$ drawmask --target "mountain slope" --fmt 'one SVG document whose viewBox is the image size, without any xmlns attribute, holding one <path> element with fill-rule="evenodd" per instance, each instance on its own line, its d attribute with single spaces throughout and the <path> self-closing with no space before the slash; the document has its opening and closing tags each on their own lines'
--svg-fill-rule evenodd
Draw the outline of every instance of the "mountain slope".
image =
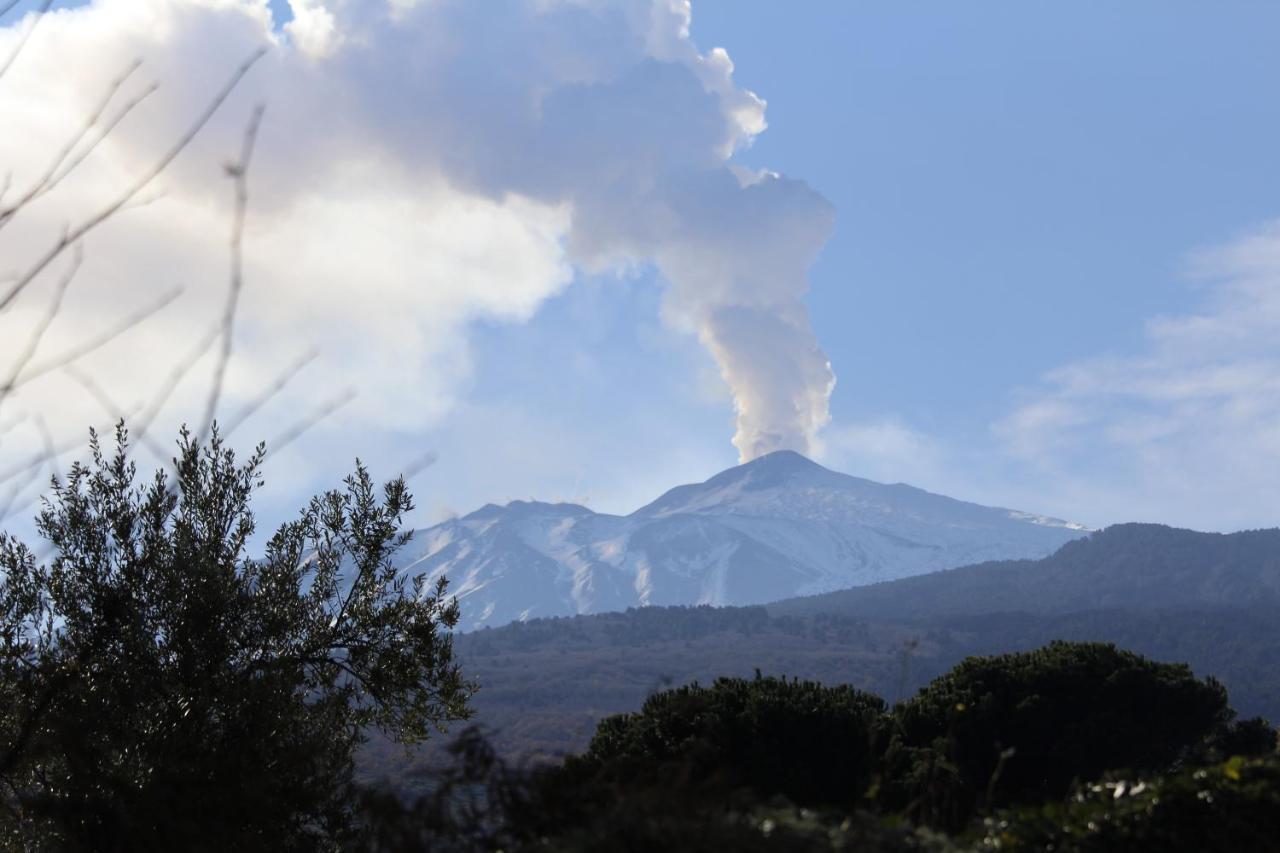
<svg viewBox="0 0 1280 853">
<path fill-rule="evenodd" d="M 994 654 L 1037 647 L 1055 639 L 1107 641 L 1163 661 L 1190 663 L 1199 675 L 1214 675 L 1226 685 L 1239 712 L 1280 718 L 1280 529 L 1213 535 L 1146 524 L 1125 524 L 1070 543 L 1047 559 L 987 563 L 825 595 L 742 608 L 645 608 L 573 618 L 541 619 L 458 635 L 456 649 L 465 671 L 484 686 L 475 699 L 477 722 L 493 730 L 498 747 L 512 756 L 581 750 L 601 716 L 634 709 L 657 687 L 755 672 L 858 685 L 896 701 L 971 654 Z M 390 767 L 395 758 L 388 746 L 379 761 Z"/>
<path fill-rule="evenodd" d="M 578 505 L 517 501 L 502 507 L 492 505 L 418 533 L 400 557 L 406 572 L 448 577 L 463 607 L 463 627 L 468 629 L 535 617 L 603 612 L 635 606 L 696 604 L 747 605 L 904 577 L 985 560 L 1043 556 L 1087 532 L 1080 526 L 1009 510 L 966 503 L 901 484 L 885 485 L 833 472 L 793 452 L 781 451 L 720 473 L 703 483 L 677 487 L 628 516 L 603 515 Z"/>
<path fill-rule="evenodd" d="M 1071 542 L 1046 559 L 987 563 L 779 603 L 769 608 L 778 614 L 835 613 L 858 618 L 926 620 L 938 617 L 1001 612 L 1066 613 L 1103 608 L 1157 609 L 1183 607 L 1280 606 L 1280 529 L 1223 534 L 1198 532 L 1151 524 L 1120 524 Z"/>
</svg>

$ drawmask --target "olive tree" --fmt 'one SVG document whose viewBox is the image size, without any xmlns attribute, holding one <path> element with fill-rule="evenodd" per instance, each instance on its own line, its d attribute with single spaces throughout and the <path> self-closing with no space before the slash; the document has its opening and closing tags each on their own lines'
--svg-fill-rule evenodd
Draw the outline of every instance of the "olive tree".
<svg viewBox="0 0 1280 853">
<path fill-rule="evenodd" d="M 251 496 L 259 485 L 263 446 L 241 465 L 215 429 L 204 443 L 184 429 L 172 470 L 142 481 L 128 453 L 128 435 L 120 425 L 110 454 L 91 436 L 91 463 L 74 465 L 45 499 L 36 524 L 46 543 L 43 556 L 9 536 L 0 536 L 0 812 L 4 843 L 63 849 L 315 849 L 340 843 L 349 823 L 354 752 L 371 725 L 405 744 L 420 741 L 467 715 L 472 689 L 453 658 L 451 633 L 459 612 L 444 583 L 404 578 L 391 559 L 407 539 L 400 522 L 413 504 L 401 478 L 378 489 L 359 462 L 342 488 L 314 497 L 300 515 L 256 548 Z"/>
</svg>

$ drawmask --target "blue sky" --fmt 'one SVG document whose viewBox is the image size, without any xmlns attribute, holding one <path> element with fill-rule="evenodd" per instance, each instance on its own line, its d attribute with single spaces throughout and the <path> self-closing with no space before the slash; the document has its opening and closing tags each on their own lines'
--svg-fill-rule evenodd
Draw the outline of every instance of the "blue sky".
<svg viewBox="0 0 1280 853">
<path fill-rule="evenodd" d="M 836 365 L 845 365 L 832 414 L 860 417 L 891 412 L 946 429 L 979 430 L 996 417 L 1010 389 L 1065 361 L 1101 352 L 1133 350 L 1148 316 L 1189 309 L 1198 299 L 1183 277 L 1184 257 L 1195 248 L 1222 242 L 1276 214 L 1280 204 L 1280 112 L 1272 95 L 1280 78 L 1280 5 L 1265 2 L 991 3 L 774 3 L 701 0 L 695 4 L 694 37 L 701 43 L 730 45 L 738 80 L 768 100 L 770 128 L 741 159 L 805 177 L 838 207 L 838 226 L 814 271 L 812 299 L 819 335 Z"/>
<path fill-rule="evenodd" d="M 781 173 L 782 213 L 820 222 L 825 198 L 835 222 L 809 272 L 806 304 L 813 335 L 837 377 L 826 428 L 819 412 L 782 444 L 813 438 L 812 453 L 839 470 L 1099 525 L 1138 518 L 1216 529 L 1274 524 L 1280 479 L 1280 409 L 1267 377 L 1280 368 L 1272 312 L 1280 303 L 1280 196 L 1279 5 L 1267 2 L 986 3 L 693 1 L 690 41 L 676 34 L 659 61 L 694 68 L 742 123 L 731 167 Z M 708 336 L 697 278 L 712 265 L 670 254 L 680 233 L 655 237 L 602 229 L 579 235 L 589 203 L 611 216 L 620 200 L 592 195 L 586 162 L 579 177 L 553 151 L 602 133 L 589 105 L 577 104 L 551 138 L 511 139 L 513 153 L 551 143 L 543 180 L 534 154 L 530 174 L 513 177 L 487 161 L 439 167 L 472 198 L 557 200 L 545 181 L 565 186 L 580 222 L 561 234 L 565 257 L 528 256 L 551 264 L 515 305 L 496 305 L 488 296 L 442 327 L 422 318 L 423 337 L 445 342 L 417 353 L 422 368 L 399 397 L 392 388 L 365 394 L 360 420 L 338 420 L 284 460 L 288 489 L 309 488 L 308 458 L 362 454 L 383 472 L 432 449 L 440 460 L 417 480 L 426 519 L 512 498 L 575 499 L 609 511 L 628 511 L 672 484 L 704 478 L 736 462 L 734 401 L 746 392 L 720 375 L 767 344 L 726 356 Z M 396 123 L 406 110 L 454 110 L 482 129 L 466 144 L 482 149 L 511 129 L 487 100 L 511 94 L 495 46 L 538 40 L 536 61 L 607 65 L 634 47 L 623 24 L 592 29 L 573 16 L 549 27 L 522 12 L 499 24 L 462 12 L 446 20 L 449 44 L 432 42 L 439 28 L 370 24 L 351 4 L 271 0 L 285 61 L 303 69 L 329 66 L 371 105 L 364 120 L 382 156 L 414 161 L 420 125 Z M 608 129 L 614 147 L 669 145 L 663 181 L 705 174 L 700 109 L 656 76 L 637 108 L 647 124 Z M 476 59 L 453 68 L 455 100 L 425 83 L 343 62 L 360 27 L 372 27 L 360 47 L 394 69 L 397 58 L 445 50 Z M 302 70 L 280 83 L 260 68 L 271 120 L 290 141 L 276 155 L 305 161 L 318 136 L 307 131 Z M 684 225 L 705 250 L 741 211 L 708 188 L 698 215 Z M 220 74 L 213 46 L 189 62 L 196 82 Z M 766 131 L 753 126 L 745 89 L 766 100 Z M 732 90 L 723 88 L 715 46 L 733 59 Z M 283 178 L 259 191 L 265 199 L 294 199 Z M 744 236 L 740 252 L 764 262 L 775 254 Z M 780 240 L 777 255 L 803 259 L 806 248 Z M 640 9 L 648 0 L 618 0 L 597 9 Z M 414 199 L 415 217 L 430 217 L 432 201 Z M 319 26 L 333 9 L 337 40 Z M 235 139 L 230 120 L 213 144 Z M 288 29 L 298 9 L 309 28 Z M 96 10 L 103 23 L 124 6 Z"/>
</svg>

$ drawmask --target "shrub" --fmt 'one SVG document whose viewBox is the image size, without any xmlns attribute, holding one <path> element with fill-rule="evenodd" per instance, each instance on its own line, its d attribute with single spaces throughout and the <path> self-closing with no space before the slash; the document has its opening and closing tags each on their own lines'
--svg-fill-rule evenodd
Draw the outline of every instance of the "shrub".
<svg viewBox="0 0 1280 853">
<path fill-rule="evenodd" d="M 106 458 L 94 436 L 92 466 L 74 465 L 65 483 L 56 483 L 37 523 L 49 546 L 47 563 L 14 539 L 0 535 L 0 843 L 8 849 L 110 850 L 171 849 L 304 850 L 342 837 L 349 817 L 352 755 L 369 724 L 410 743 L 466 713 L 472 689 L 460 676 L 448 631 L 458 616 L 443 587 L 404 582 L 390 560 L 401 542 L 400 519 L 413 506 L 401 480 L 378 492 L 360 466 L 344 488 L 315 498 L 297 521 L 281 526 L 259 560 L 246 554 L 255 528 L 248 502 L 258 483 L 262 448 L 242 467 L 216 434 L 203 446 L 184 432 L 172 479 L 163 473 L 139 485 L 121 426 L 116 453 Z"/>
<path fill-rule="evenodd" d="M 1232 717 L 1224 688 L 1213 679 L 1197 680 L 1186 665 L 1157 663 L 1107 644 L 1055 642 L 1033 652 L 969 658 L 894 709 L 895 731 L 890 771 L 896 779 L 885 791 L 890 807 L 906 809 L 922 820 L 954 829 L 964 825 L 978 808 L 1001 803 L 1029 803 L 1063 798 L 1077 781 L 1100 778 L 1106 770 L 1162 771 L 1226 728 Z"/>
<path fill-rule="evenodd" d="M 720 678 L 709 687 L 694 684 L 652 695 L 638 713 L 615 716 L 602 721 L 583 758 L 584 766 L 608 770 L 609 780 L 624 786 L 633 781 L 643 784 L 658 774 L 669 782 L 677 771 L 683 785 L 749 789 L 760 798 L 779 794 L 797 805 L 853 805 L 869 787 L 879 755 L 885 705 L 880 698 L 847 686 L 826 687 L 820 683 L 758 676 L 754 679 Z"/>
<path fill-rule="evenodd" d="M 1069 853 L 1239 853 L 1280 850 L 1280 757 L 1273 755 L 1248 759 L 1240 755 L 1220 764 L 1203 768 L 1186 768 L 1163 779 L 1117 776 L 1081 788 L 1067 801 L 1000 814 L 985 821 L 982 842 L 983 849 Z"/>
</svg>

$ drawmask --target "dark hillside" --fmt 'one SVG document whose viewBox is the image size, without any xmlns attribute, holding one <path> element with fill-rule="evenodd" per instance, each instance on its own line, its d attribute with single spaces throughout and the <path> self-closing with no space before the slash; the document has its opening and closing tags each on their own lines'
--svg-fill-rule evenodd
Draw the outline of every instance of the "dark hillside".
<svg viewBox="0 0 1280 853">
<path fill-rule="evenodd" d="M 466 673 L 479 681 L 476 722 L 493 730 L 498 749 L 511 756 L 552 756 L 583 748 L 601 717 L 638 708 L 647 696 L 660 688 L 724 676 L 779 675 L 854 686 L 893 701 L 902 699 L 967 656 L 1033 649 L 1057 639 L 1110 642 L 1160 661 L 1189 663 L 1197 674 L 1220 678 L 1240 713 L 1280 720 L 1280 530 L 1223 535 L 1198 533 L 1152 525 L 1120 525 L 1067 545 L 1045 560 L 990 563 L 821 596 L 745 608 L 678 607 L 637 609 L 589 616 L 537 620 L 457 635 L 456 650 Z M 366 773 L 404 773 L 403 753 L 374 748 L 366 751 Z"/>
<path fill-rule="evenodd" d="M 1162 662 L 1189 662 L 1196 674 L 1221 679 L 1240 714 L 1280 720 L 1280 623 L 1273 608 L 1206 608 L 1163 611 L 1110 609 L 1047 616 L 1018 613 L 941 618 L 931 625 L 875 622 L 836 615 L 772 616 L 763 608 L 701 608 L 650 608 L 593 616 L 535 621 L 458 636 L 457 652 L 467 673 L 481 682 L 474 700 L 476 722 L 490 730 L 500 753 L 519 759 L 559 755 L 582 750 L 602 717 L 637 709 L 655 690 L 696 681 L 707 685 L 719 676 L 783 675 L 857 687 L 892 700 L 903 699 L 968 656 L 1034 649 L 1054 639 L 1111 642 Z M 364 775 L 401 777 L 425 755 L 407 759 L 402 748 L 372 743 L 361 760 Z"/>
<path fill-rule="evenodd" d="M 996 612 L 1068 613 L 1101 608 L 1158 609 L 1210 606 L 1280 606 L 1280 528 L 1227 534 L 1204 533 L 1149 524 L 1119 524 L 1067 544 L 1050 556 L 1039 560 L 990 562 L 816 596 L 788 600 L 769 606 L 774 614 L 839 613 L 852 617 L 912 621 Z"/>
</svg>

